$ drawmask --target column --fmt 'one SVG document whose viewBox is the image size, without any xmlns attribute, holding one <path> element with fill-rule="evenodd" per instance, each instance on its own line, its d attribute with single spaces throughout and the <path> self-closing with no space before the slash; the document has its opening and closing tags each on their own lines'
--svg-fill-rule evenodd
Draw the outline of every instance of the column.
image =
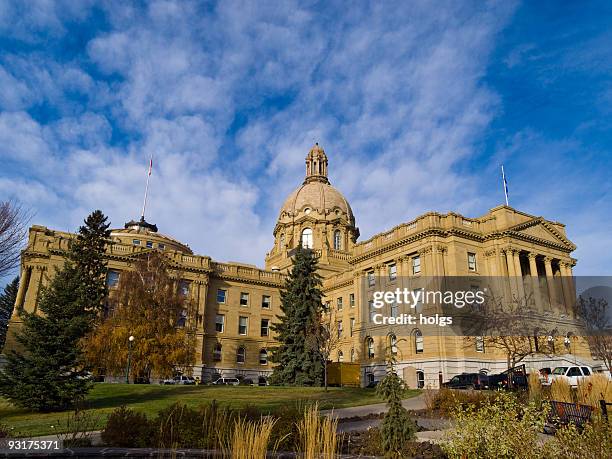
<svg viewBox="0 0 612 459">
<path fill-rule="evenodd" d="M 515 268 L 513 251 L 511 248 L 507 248 L 502 251 L 504 252 L 506 264 L 509 280 L 508 278 L 509 292 L 509 300 L 514 303 L 514 299 L 518 296 L 517 288 L 515 280 L 516 280 Z"/>
<path fill-rule="evenodd" d="M 194 370 L 194 376 L 204 377 L 204 371 L 205 355 L 206 351 L 205 347 L 206 323 L 206 301 L 208 289 L 208 278 L 207 278 L 193 282 L 197 285 L 196 334 L 195 333 L 196 342 L 196 367 Z"/>
<path fill-rule="evenodd" d="M 516 278 L 515 280 L 517 288 L 517 292 L 519 305 L 525 300 L 526 296 L 524 290 L 523 280 L 521 267 L 520 262 L 520 250 L 512 250 L 513 258 L 515 269 L 515 274 Z"/>
<path fill-rule="evenodd" d="M 555 306 L 557 301 L 554 286 L 554 280 L 552 268 L 552 258 L 548 256 L 544 256 L 544 261 L 546 277 L 548 293 L 549 294 L 550 310 L 553 311 L 555 310 Z"/>
<path fill-rule="evenodd" d="M 20 278 L 19 285 L 14 311 L 15 314 L 19 313 L 23 306 L 25 295 L 27 291 L 27 287 L 30 280 L 31 268 L 26 266 L 22 270 Z"/>
<path fill-rule="evenodd" d="M 537 254 L 529 252 L 528 256 L 530 268 L 530 274 L 535 305 L 536 309 L 540 314 L 544 312 L 543 308 L 542 299 L 539 287 L 539 279 L 537 269 L 537 265 L 536 260 Z"/>
<path fill-rule="evenodd" d="M 563 292 L 564 298 L 565 312 L 569 317 L 574 318 L 575 316 L 575 305 L 576 297 L 575 293 L 573 289 L 573 282 L 571 268 L 571 264 L 567 262 L 560 262 L 561 278 Z"/>
</svg>

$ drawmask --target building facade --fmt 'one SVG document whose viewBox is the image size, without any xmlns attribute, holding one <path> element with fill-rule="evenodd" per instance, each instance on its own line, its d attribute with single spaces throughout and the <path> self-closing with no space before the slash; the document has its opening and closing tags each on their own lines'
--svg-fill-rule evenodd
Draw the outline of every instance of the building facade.
<svg viewBox="0 0 612 459">
<path fill-rule="evenodd" d="M 556 331 L 557 352 L 551 357 L 550 352 L 534 353 L 526 362 L 537 368 L 568 360 L 592 363 L 590 353 L 582 340 L 576 337 L 564 349 L 564 337 L 578 328 L 573 313 L 574 288 L 572 278 L 574 244 L 567 238 L 563 224 L 527 214 L 506 206 L 498 206 L 479 218 L 431 212 L 360 242 L 356 219 L 346 198 L 330 184 L 328 177 L 328 157 L 318 143 L 307 153 L 305 181 L 285 200 L 273 233 L 275 243 L 265 259 L 265 269 L 238 263 L 219 263 L 206 256 L 196 255 L 184 244 L 158 232 L 156 227 L 142 220 L 127 223 L 123 229 L 113 230 L 107 252 L 110 289 L 116 285 L 121 272 L 129 269 L 134 258 L 148 251 L 159 251 L 169 260 L 173 269 L 180 272 L 195 308 L 186 319 L 186 325 L 195 336 L 197 345 L 194 374 L 207 381 L 220 376 L 236 376 L 264 382 L 272 371 L 268 350 L 275 344 L 271 327 L 280 313 L 280 290 L 292 262 L 292 254 L 299 244 L 316 252 L 323 281 L 324 302 L 333 317 L 338 344 L 331 357 L 335 361 L 360 363 L 363 384 L 379 379 L 385 372 L 386 349 L 393 349 L 399 370 L 410 386 L 438 386 L 439 382 L 466 371 L 498 371 L 506 368 L 506 356 L 479 343 L 469 347 L 462 336 L 424 335 L 417 327 L 400 336 L 388 325 L 373 324 L 368 309 L 374 292 L 381 289 L 412 288 L 423 278 L 459 276 L 477 281 L 489 277 L 507 279 L 507 296 L 529 298 L 528 306 L 535 316 Z M 40 288 L 62 262 L 73 235 L 33 225 L 21 262 L 21 282 L 6 348 L 14 345 L 11 331 L 20 327 L 20 311 L 35 311 Z M 396 304 L 390 315 L 409 313 Z M 538 346 L 538 330 L 529 330 L 534 336 L 534 345 Z"/>
</svg>

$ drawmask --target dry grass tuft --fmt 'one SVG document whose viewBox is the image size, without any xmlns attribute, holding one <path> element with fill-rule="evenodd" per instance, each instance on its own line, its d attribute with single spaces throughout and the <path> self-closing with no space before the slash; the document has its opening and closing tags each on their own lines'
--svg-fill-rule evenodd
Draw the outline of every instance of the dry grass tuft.
<svg viewBox="0 0 612 459">
<path fill-rule="evenodd" d="M 599 409 L 600 406 L 599 401 L 603 399 L 608 403 L 612 402 L 612 384 L 605 374 L 595 374 L 579 382 L 577 387 L 576 396 L 578 403 L 589 405 Z"/>
<path fill-rule="evenodd" d="M 551 400 L 572 403 L 574 402 L 574 398 L 572 392 L 571 386 L 566 380 L 562 379 L 554 379 L 550 387 L 550 394 Z"/>
<path fill-rule="evenodd" d="M 332 459 L 337 456 L 340 441 L 337 431 L 337 426 L 338 422 L 337 418 L 323 417 L 319 415 L 318 405 L 316 404 L 305 410 L 303 419 L 298 424 L 298 431 L 301 449 L 304 459 Z"/>
<path fill-rule="evenodd" d="M 267 455 L 269 441 L 275 422 L 273 418 L 267 417 L 257 422 L 250 422 L 243 418 L 239 418 L 235 423 L 231 439 L 228 443 L 228 447 L 224 449 L 224 456 L 233 459 L 265 459 Z"/>
<path fill-rule="evenodd" d="M 541 383 L 539 379 L 539 374 L 536 370 L 535 372 L 530 372 L 528 376 L 529 399 L 533 401 L 538 401 L 542 400 L 542 387 Z"/>
</svg>

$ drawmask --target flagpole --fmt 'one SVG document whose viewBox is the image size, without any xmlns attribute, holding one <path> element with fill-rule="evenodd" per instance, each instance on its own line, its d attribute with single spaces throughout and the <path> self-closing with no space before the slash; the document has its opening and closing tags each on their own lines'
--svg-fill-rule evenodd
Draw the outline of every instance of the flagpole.
<svg viewBox="0 0 612 459">
<path fill-rule="evenodd" d="M 142 212 L 141 216 L 141 220 L 144 221 L 145 214 L 147 201 L 148 189 L 149 183 L 149 179 L 151 175 L 152 169 L 152 156 L 151 154 L 148 172 L 146 182 Z"/>
<path fill-rule="evenodd" d="M 505 166 L 501 165 L 501 169 L 502 175 L 503 185 L 505 198 L 506 206 L 509 206 L 508 197 L 508 191 L 507 184 L 504 171 L 504 167 Z"/>
</svg>

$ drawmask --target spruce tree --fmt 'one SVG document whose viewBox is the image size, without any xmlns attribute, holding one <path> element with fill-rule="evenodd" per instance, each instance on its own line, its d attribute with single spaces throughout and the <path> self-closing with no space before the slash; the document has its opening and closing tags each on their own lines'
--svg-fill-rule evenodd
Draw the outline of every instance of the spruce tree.
<svg viewBox="0 0 612 459">
<path fill-rule="evenodd" d="M 271 377 L 271 384 L 279 384 L 313 386 L 320 386 L 323 381 L 323 366 L 318 354 L 312 351 L 311 346 L 307 339 L 308 330 L 312 329 L 318 323 L 317 319 L 322 312 L 321 278 L 317 273 L 317 259 L 311 250 L 298 247 L 293 260 L 293 266 L 281 294 L 281 310 L 284 314 L 279 317 L 279 322 L 271 327 L 277 332 L 276 340 L 281 344 L 272 350 L 272 361 L 277 364 Z"/>
<path fill-rule="evenodd" d="M 17 277 L 4 288 L 4 293 L 0 295 L 0 350 L 2 349 L 5 343 L 8 323 L 12 315 L 17 296 L 19 281 L 19 277 Z"/>
<path fill-rule="evenodd" d="M 22 349 L 11 351 L 7 356 L 7 364 L 0 374 L 0 393 L 16 405 L 41 411 L 66 409 L 83 399 L 91 387 L 91 383 L 87 380 L 80 344 L 81 340 L 92 327 L 95 317 L 102 306 L 106 291 L 105 282 L 104 248 L 109 234 L 106 218 L 99 210 L 88 217 L 72 245 L 62 268 L 55 273 L 48 286 L 42 289 L 37 305 L 38 312 L 32 313 L 22 312 L 23 325 L 16 335 L 16 339 Z"/>
</svg>

